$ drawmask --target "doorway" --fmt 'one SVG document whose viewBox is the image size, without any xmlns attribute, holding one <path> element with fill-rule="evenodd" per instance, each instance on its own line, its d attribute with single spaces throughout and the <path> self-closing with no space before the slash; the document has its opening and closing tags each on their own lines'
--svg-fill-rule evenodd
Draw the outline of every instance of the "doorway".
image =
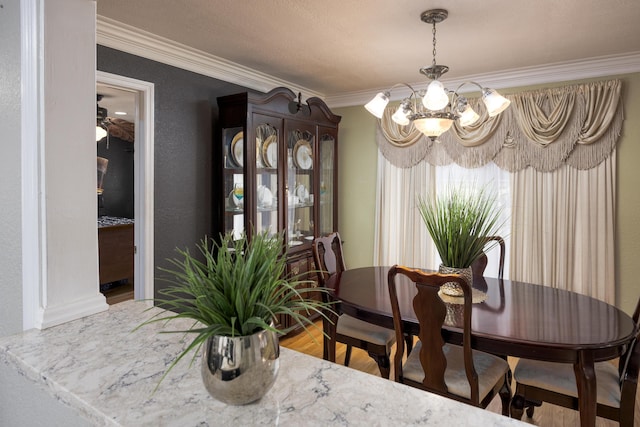
<svg viewBox="0 0 640 427">
<path fill-rule="evenodd" d="M 112 205 L 113 212 L 133 212 L 133 247 L 125 244 L 133 253 L 133 298 L 137 300 L 150 299 L 154 297 L 153 214 L 153 184 L 154 122 L 153 118 L 154 104 L 154 87 L 152 83 L 108 73 L 96 71 L 96 94 L 109 94 L 99 102 L 100 107 L 111 106 L 113 112 L 106 110 L 117 119 L 116 111 L 127 113 L 133 123 L 133 138 L 132 147 L 127 148 L 126 144 L 121 144 L 116 155 L 120 155 L 127 163 L 127 149 L 132 158 L 133 168 L 132 174 L 133 182 L 128 184 L 131 188 L 133 202 L 130 210 L 126 207 L 128 195 L 121 195 L 118 208 Z M 104 180 L 109 180 L 109 167 L 108 162 Z M 126 273 L 117 273 L 125 279 Z M 110 212 L 102 205 L 103 212 Z"/>
</svg>

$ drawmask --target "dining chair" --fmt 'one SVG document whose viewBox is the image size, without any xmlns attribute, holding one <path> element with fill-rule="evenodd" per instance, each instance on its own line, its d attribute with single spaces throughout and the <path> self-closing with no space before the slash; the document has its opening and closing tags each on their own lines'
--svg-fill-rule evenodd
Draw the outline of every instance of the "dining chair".
<svg viewBox="0 0 640 427">
<path fill-rule="evenodd" d="M 446 396 L 466 403 L 485 408 L 498 393 L 501 398 L 503 415 L 508 415 L 511 392 L 507 377 L 509 367 L 506 361 L 496 356 L 472 349 L 471 344 L 471 310 L 472 298 L 471 287 L 460 274 L 429 273 L 396 265 L 389 270 L 388 277 L 389 292 L 397 344 L 394 359 L 394 372 L 396 381 L 418 388 Z M 445 343 L 442 335 L 442 329 L 450 304 L 443 302 L 438 293 L 444 283 L 455 282 L 463 288 L 462 321 L 462 346 Z M 399 286 L 415 285 L 417 293 L 413 300 L 414 313 L 419 323 L 419 339 L 404 363 L 403 319 L 399 308 L 398 293 L 405 294 L 407 289 L 398 290 Z M 405 276 L 411 281 L 397 280 L 398 275 Z"/>
<path fill-rule="evenodd" d="M 485 248 L 490 242 L 495 241 L 499 245 L 500 249 L 500 254 L 498 272 L 498 278 L 502 280 L 504 273 L 504 268 L 506 248 L 504 239 L 501 237 L 496 235 L 494 236 L 486 236 Z M 474 261 L 471 266 L 473 275 L 475 277 L 480 277 L 484 276 L 485 270 L 487 266 L 488 262 L 488 258 L 486 253 L 484 253 Z"/>
<path fill-rule="evenodd" d="M 540 406 L 545 402 L 575 410 L 579 410 L 579 405 L 576 381 L 572 364 L 558 363 L 523 359 L 519 359 L 513 374 L 516 381 L 516 390 L 511 405 L 511 417 L 521 419 L 524 408 L 529 418 L 533 417 L 535 407 Z M 597 416 L 616 421 L 623 427 L 634 426 L 637 384 L 640 365 L 640 351 L 638 322 L 640 318 L 640 299 L 639 299 L 632 317 L 636 326 L 636 334 L 629 342 L 619 359 L 617 368 L 611 361 L 598 362 L 594 365 L 597 388 Z"/>
<path fill-rule="evenodd" d="M 390 358 L 391 350 L 396 338 L 393 330 L 369 323 L 345 314 L 340 314 L 337 318 L 329 316 L 335 324 L 336 334 L 335 340 L 346 345 L 344 365 L 349 365 L 351 354 L 353 347 L 359 348 L 367 352 L 372 359 L 377 363 L 382 377 L 388 379 L 390 372 Z M 342 243 L 339 233 L 334 232 L 325 236 L 315 238 L 312 243 L 312 250 L 320 286 L 325 286 L 326 282 L 330 275 L 346 270 L 342 247 Z M 328 360 L 329 340 L 328 336 L 329 328 L 333 327 L 327 318 L 323 318 L 323 329 L 325 333 L 323 341 L 323 359 Z M 323 298 L 330 298 L 327 294 L 323 292 Z"/>
<path fill-rule="evenodd" d="M 488 264 L 488 257 L 486 252 L 484 252 L 471 264 L 474 285 L 481 289 L 487 286 L 484 280 L 486 268 Z M 506 249 L 505 240 L 500 236 L 494 235 L 485 237 L 485 250 L 491 242 L 496 242 L 500 249 L 499 254 L 498 275 L 497 279 L 503 279 L 504 273 L 504 268 Z M 508 383 L 511 384 L 512 374 L 511 368 L 508 372 Z M 508 362 L 508 356 L 497 354 L 497 356 Z M 499 291 L 503 294 L 504 290 L 502 284 L 500 283 Z M 504 302 L 504 296 L 501 294 L 501 301 Z M 487 249 L 492 250 L 493 246 Z"/>
</svg>

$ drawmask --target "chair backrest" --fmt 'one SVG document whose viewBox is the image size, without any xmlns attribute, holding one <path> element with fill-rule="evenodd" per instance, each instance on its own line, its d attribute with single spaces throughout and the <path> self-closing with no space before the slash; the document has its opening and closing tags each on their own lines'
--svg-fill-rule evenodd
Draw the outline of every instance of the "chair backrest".
<svg viewBox="0 0 640 427">
<path fill-rule="evenodd" d="M 637 348 L 636 342 L 640 337 L 640 327 L 639 323 L 640 319 L 640 298 L 639 298 L 636 305 L 632 318 L 636 327 L 636 337 L 627 347 L 621 356 L 618 368 L 620 376 L 620 385 L 623 387 L 625 379 L 628 375 L 627 372 L 630 367 L 633 369 L 633 357 L 640 357 L 635 355 L 635 353 L 640 352 Z M 637 378 L 638 372 L 638 365 L 640 365 L 640 360 L 635 360 L 635 378 Z M 635 395 L 635 388 L 634 390 L 634 397 Z"/>
<path fill-rule="evenodd" d="M 315 238 L 312 243 L 312 250 L 319 282 L 320 286 L 325 286 L 326 280 L 330 275 L 346 270 L 343 254 L 341 237 L 337 231 L 324 236 Z"/>
<path fill-rule="evenodd" d="M 462 323 L 463 331 L 463 350 L 465 370 L 471 390 L 471 401 L 479 402 L 478 378 L 473 362 L 471 344 L 471 317 L 472 297 L 471 288 L 464 278 L 458 274 L 448 274 L 430 273 L 395 265 L 388 272 L 388 284 L 395 331 L 397 348 L 394 360 L 395 377 L 397 381 L 403 382 L 402 365 L 402 360 L 404 352 L 404 329 L 398 301 L 398 286 L 415 285 L 418 292 L 413 301 L 413 307 L 420 326 L 419 338 L 423 344 L 420 351 L 420 362 L 425 373 L 425 377 L 422 383 L 423 387 L 441 393 L 447 393 L 447 387 L 444 379 L 447 363 L 443 348 L 445 343 L 442 337 L 442 328 L 447 312 L 447 304 L 439 297 L 438 292 L 445 283 L 456 282 L 463 290 L 464 298 Z M 410 281 L 396 279 L 398 275 L 406 276 Z"/>
<path fill-rule="evenodd" d="M 500 247 L 500 253 L 498 274 L 498 278 L 502 280 L 504 273 L 504 269 L 505 255 L 506 249 L 505 242 L 503 238 L 499 236 L 487 236 L 485 244 L 485 248 L 488 244 L 492 244 L 492 248 L 497 243 Z M 486 268 L 488 261 L 486 253 L 484 253 L 473 262 L 471 266 L 473 273 L 474 277 L 480 277 L 484 276 L 484 272 Z"/>
<path fill-rule="evenodd" d="M 631 342 L 627 351 L 620 359 L 620 388 L 620 420 L 626 417 L 633 420 L 635 410 L 638 379 L 640 368 L 640 346 L 638 342 L 640 334 L 637 330 L 635 337 Z"/>
<path fill-rule="evenodd" d="M 632 318 L 637 327 L 640 319 L 640 298 L 639 298 L 636 305 Z"/>
</svg>

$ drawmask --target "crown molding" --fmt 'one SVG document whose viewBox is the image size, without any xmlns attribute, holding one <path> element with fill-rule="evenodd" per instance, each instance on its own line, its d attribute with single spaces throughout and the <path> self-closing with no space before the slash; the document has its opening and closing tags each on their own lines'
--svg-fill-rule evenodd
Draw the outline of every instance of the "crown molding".
<svg viewBox="0 0 640 427">
<path fill-rule="evenodd" d="M 293 92 L 301 92 L 310 97 L 323 97 L 323 94 L 292 82 L 277 78 L 258 71 L 173 41 L 105 17 L 97 14 L 96 21 L 96 43 L 111 48 L 214 78 L 263 92 L 267 92 L 274 88 L 282 86 L 290 88 Z"/>
<path fill-rule="evenodd" d="M 285 86 L 296 92 L 301 92 L 310 97 L 316 96 L 324 100 L 328 106 L 332 108 L 362 105 L 369 101 L 377 92 L 382 92 L 390 88 L 381 88 L 335 94 L 324 94 L 288 81 L 276 78 L 261 72 L 156 35 L 105 17 L 98 15 L 96 25 L 96 39 L 98 44 L 214 78 L 263 92 L 267 92 L 276 87 Z M 617 75 L 640 72 L 640 52 L 632 52 L 627 54 L 607 56 L 507 70 L 500 72 L 471 75 L 455 79 L 443 79 L 443 83 L 451 88 L 457 88 L 460 84 L 470 81 L 479 81 L 484 86 L 496 89 L 519 87 Z M 405 88 L 396 90 L 391 93 L 391 100 L 400 100 L 411 93 Z M 417 90 L 426 88 L 427 81 L 410 83 Z"/>
<path fill-rule="evenodd" d="M 442 79 L 443 83 L 450 88 L 455 88 L 468 81 L 478 81 L 485 87 L 490 87 L 495 89 L 519 87 L 584 79 L 613 76 L 624 74 L 640 72 L 640 52 L 633 52 L 628 54 L 597 57 L 583 60 L 558 63 L 507 70 L 501 72 L 472 75 L 457 79 Z M 379 92 L 383 92 L 390 89 L 388 87 L 369 90 L 330 95 L 326 95 L 325 102 L 332 108 L 343 107 L 366 104 L 370 100 Z M 410 91 L 405 88 L 399 88 L 391 93 L 390 100 L 400 100 L 410 95 Z M 411 84 L 416 90 L 425 89 L 428 82 L 424 81 Z M 477 91 L 477 88 L 473 88 L 469 91 Z"/>
</svg>

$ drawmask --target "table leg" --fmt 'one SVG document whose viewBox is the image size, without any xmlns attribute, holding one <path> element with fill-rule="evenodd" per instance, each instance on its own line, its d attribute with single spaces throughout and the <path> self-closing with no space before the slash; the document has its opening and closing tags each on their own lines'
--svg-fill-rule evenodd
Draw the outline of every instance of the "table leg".
<svg viewBox="0 0 640 427">
<path fill-rule="evenodd" d="M 574 371 L 576 379 L 579 405 L 580 423 L 582 427 L 595 427 L 597 407 L 597 387 L 594 366 L 593 353 L 586 351 L 580 351 L 578 357 L 578 363 L 574 364 Z"/>
</svg>

